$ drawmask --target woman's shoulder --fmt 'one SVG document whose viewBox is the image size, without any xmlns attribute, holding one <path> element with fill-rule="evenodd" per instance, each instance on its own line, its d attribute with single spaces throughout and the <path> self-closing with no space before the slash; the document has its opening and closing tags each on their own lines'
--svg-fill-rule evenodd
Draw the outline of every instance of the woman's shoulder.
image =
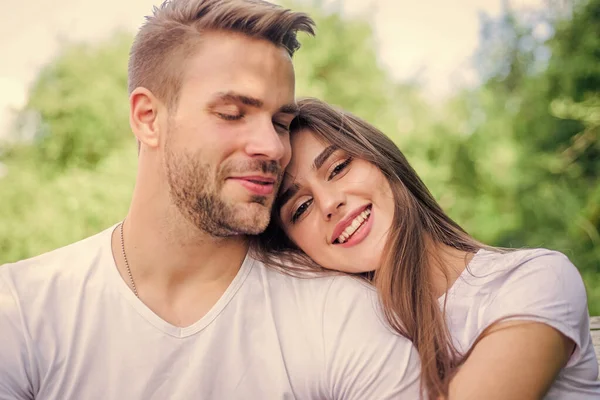
<svg viewBox="0 0 600 400">
<path fill-rule="evenodd" d="M 586 308 L 587 304 L 585 289 L 582 278 L 578 270 L 565 254 L 548 249 L 538 248 L 505 251 L 490 249 L 482 249 L 475 256 L 450 290 L 449 297 L 455 306 L 468 307 L 476 306 L 503 313 L 508 310 L 512 311 L 545 308 L 549 305 L 559 303 L 568 308 Z"/>
<path fill-rule="evenodd" d="M 568 261 L 568 257 L 559 251 L 543 248 L 502 249 L 492 249 L 482 249 L 478 252 L 473 260 L 474 262 L 484 260 L 488 262 L 491 261 L 500 265 L 504 265 L 508 267 L 513 266 L 518 266 L 526 263 L 533 262 L 533 263 L 541 261 L 554 263 L 559 262 Z"/>
<path fill-rule="evenodd" d="M 591 385 L 597 375 L 593 347 L 590 342 L 588 309 L 585 288 L 579 271 L 566 255 L 560 252 L 541 248 L 506 251 L 482 250 L 473 259 L 474 274 L 470 279 L 473 285 L 461 286 L 462 292 L 456 294 L 456 299 L 460 299 L 450 316 L 449 323 L 452 335 L 463 351 L 469 349 L 480 335 L 494 324 L 512 321 L 541 323 L 553 328 L 574 343 L 575 347 L 566 367 L 578 367 L 561 373 L 559 380 L 564 382 L 554 388 L 563 387 L 569 379 L 574 378 Z"/>
<path fill-rule="evenodd" d="M 467 273 L 468 279 L 473 286 L 482 289 L 479 293 L 485 293 L 490 299 L 501 300 L 500 303 L 539 302 L 559 298 L 569 303 L 586 303 L 585 289 L 581 275 L 576 267 L 564 253 L 542 248 L 506 251 L 480 250 L 469 266 Z"/>
<path fill-rule="evenodd" d="M 543 248 L 523 249 L 505 251 L 499 251 L 482 249 L 477 254 L 468 268 L 472 276 L 476 278 L 486 278 L 497 285 L 500 281 L 515 282 L 525 279 L 533 279 L 538 282 L 538 286 L 558 280 L 562 281 L 580 281 L 581 277 L 578 270 L 565 254 L 560 252 Z"/>
<path fill-rule="evenodd" d="M 589 318 L 586 292 L 582 277 L 575 265 L 563 253 L 546 249 L 513 250 L 505 253 L 483 252 L 490 262 L 481 264 L 480 269 L 491 268 L 490 273 L 497 273 L 496 279 L 491 280 L 485 292 L 487 297 L 480 313 L 480 329 L 486 328 L 495 322 L 513 320 L 524 320 L 543 323 L 554 328 L 575 343 L 576 349 L 569 362 L 569 366 L 574 365 L 581 358 L 583 353 L 593 351 L 589 344 Z"/>
<path fill-rule="evenodd" d="M 565 254 L 547 249 L 527 249 L 502 253 L 485 250 L 478 259 L 478 272 L 492 277 L 482 283 L 481 293 L 487 297 L 485 311 L 481 316 L 489 322 L 496 321 L 503 318 L 522 317 L 549 323 L 553 326 L 566 326 L 561 331 L 570 331 L 572 335 L 587 318 L 587 299 L 584 283 L 578 270 Z"/>
</svg>

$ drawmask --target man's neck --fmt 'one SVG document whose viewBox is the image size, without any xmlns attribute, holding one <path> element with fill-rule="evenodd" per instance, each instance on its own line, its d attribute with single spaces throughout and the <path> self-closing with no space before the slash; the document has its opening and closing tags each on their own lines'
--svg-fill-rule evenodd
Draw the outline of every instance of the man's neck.
<svg viewBox="0 0 600 400">
<path fill-rule="evenodd" d="M 123 234 L 125 253 L 140 300 L 167 322 L 177 326 L 188 326 L 201 318 L 218 300 L 226 290 L 240 269 L 248 250 L 248 239 L 244 236 L 221 238 L 214 238 L 192 226 L 178 211 L 167 207 L 163 209 L 154 209 L 146 203 L 145 207 L 138 207 L 134 196 L 132 206 L 123 226 Z M 113 233 L 112 246 L 119 271 L 127 284 L 131 287 L 128 270 L 122 253 L 120 227 Z"/>
</svg>

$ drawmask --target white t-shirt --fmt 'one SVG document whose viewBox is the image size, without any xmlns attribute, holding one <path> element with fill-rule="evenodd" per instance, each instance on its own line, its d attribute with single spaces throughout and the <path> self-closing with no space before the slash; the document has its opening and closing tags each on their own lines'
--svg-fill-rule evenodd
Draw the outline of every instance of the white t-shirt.
<svg viewBox="0 0 600 400">
<path fill-rule="evenodd" d="M 349 277 L 296 278 L 279 273 L 248 257 L 226 292 L 204 317 L 189 327 L 179 328 L 161 319 L 135 297 L 121 277 L 115 265 L 110 246 L 112 228 L 92 237 L 35 258 L 0 267 L 0 399 L 114 400 L 262 399 L 357 399 L 417 399 L 419 391 L 419 357 L 411 343 L 384 326 L 373 289 Z"/>
<path fill-rule="evenodd" d="M 484 329 L 500 319 L 537 321 L 551 326 L 573 341 L 576 347 L 566 366 L 560 373 L 545 398 L 549 400 L 600 400 L 600 383 L 598 379 L 598 366 L 591 338 L 585 288 L 579 272 L 566 256 L 558 252 L 542 249 L 516 251 L 503 254 L 480 249 L 467 268 L 447 293 L 446 317 L 450 332 L 457 350 L 464 354 L 468 351 Z M 445 300 L 442 296 L 440 304 Z"/>
</svg>

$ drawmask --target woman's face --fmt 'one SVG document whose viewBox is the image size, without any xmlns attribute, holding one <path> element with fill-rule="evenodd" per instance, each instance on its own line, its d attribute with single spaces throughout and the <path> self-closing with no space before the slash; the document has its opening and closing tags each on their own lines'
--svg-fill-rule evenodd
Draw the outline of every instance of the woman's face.
<svg viewBox="0 0 600 400">
<path fill-rule="evenodd" d="M 394 202 L 389 183 L 380 170 L 372 164 L 363 160 L 350 158 L 343 150 L 321 142 L 307 129 L 291 135 L 292 155 L 280 192 L 279 213 L 284 230 L 291 240 L 311 258 L 325 268 L 354 273 L 376 270 L 379 266 L 381 257 L 392 222 L 394 213 Z"/>
</svg>

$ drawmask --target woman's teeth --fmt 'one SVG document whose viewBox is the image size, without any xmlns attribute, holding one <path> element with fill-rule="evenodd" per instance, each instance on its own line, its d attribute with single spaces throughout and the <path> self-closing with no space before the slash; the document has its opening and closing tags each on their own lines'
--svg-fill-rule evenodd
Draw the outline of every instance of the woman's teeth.
<svg viewBox="0 0 600 400">
<path fill-rule="evenodd" d="M 337 242 L 341 244 L 348 240 L 356 231 L 368 218 L 370 214 L 370 208 L 365 210 L 354 219 L 350 225 L 345 228 L 341 235 L 337 238 Z"/>
</svg>

